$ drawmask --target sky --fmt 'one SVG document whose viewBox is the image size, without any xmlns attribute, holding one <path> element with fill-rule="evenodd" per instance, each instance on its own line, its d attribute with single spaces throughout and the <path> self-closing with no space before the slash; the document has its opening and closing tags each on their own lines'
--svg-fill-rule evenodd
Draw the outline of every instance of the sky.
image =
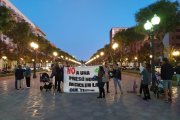
<svg viewBox="0 0 180 120">
<path fill-rule="evenodd" d="M 79 60 L 87 60 L 98 50 L 104 46 L 109 43 L 110 39 L 109 33 L 112 27 L 131 27 L 136 25 L 135 17 L 135 13 L 137 13 L 140 9 L 148 6 L 158 0 L 10 0 L 21 12 L 37 26 L 46 34 L 46 38 L 59 48 L 67 52 L 71 55 L 75 56 Z"/>
</svg>

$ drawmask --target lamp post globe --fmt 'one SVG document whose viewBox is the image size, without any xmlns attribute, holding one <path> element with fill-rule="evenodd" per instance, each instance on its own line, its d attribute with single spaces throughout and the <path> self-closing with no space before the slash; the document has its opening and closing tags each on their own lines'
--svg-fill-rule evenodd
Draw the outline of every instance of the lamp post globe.
<svg viewBox="0 0 180 120">
<path fill-rule="evenodd" d="M 148 20 L 147 21 L 144 25 L 145 30 L 151 30 L 152 26 L 153 27 L 152 23 Z"/>
<path fill-rule="evenodd" d="M 159 17 L 155 14 L 153 18 L 151 20 L 152 25 L 158 25 L 160 22 L 160 17 Z"/>
</svg>

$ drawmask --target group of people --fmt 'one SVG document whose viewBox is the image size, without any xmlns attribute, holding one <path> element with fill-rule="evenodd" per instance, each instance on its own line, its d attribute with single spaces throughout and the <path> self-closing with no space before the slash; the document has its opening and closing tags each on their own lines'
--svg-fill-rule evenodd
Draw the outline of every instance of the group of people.
<svg viewBox="0 0 180 120">
<path fill-rule="evenodd" d="M 117 91 L 118 87 L 119 89 L 121 94 L 123 94 L 123 91 L 121 85 L 121 79 L 122 81 L 121 74 L 121 69 L 118 64 L 109 64 L 105 63 L 104 65 L 100 66 L 99 65 L 98 77 L 97 75 L 98 81 L 97 85 L 99 89 L 99 96 L 96 98 L 105 98 L 105 91 L 104 87 L 106 84 L 106 89 L 107 93 L 110 93 L 109 88 L 109 81 L 112 80 L 113 80 L 114 84 L 115 94 L 119 93 Z M 168 59 L 166 58 L 164 58 L 162 63 L 160 76 L 163 81 L 165 97 L 165 101 L 172 101 L 172 78 L 175 72 L 172 65 L 170 64 Z M 149 86 L 151 84 L 152 76 L 151 66 L 149 63 L 145 63 L 140 67 L 140 71 L 141 79 L 139 95 L 141 95 L 143 91 L 144 95 L 143 100 L 149 100 L 151 99 L 150 95 Z M 15 69 L 15 87 L 17 90 L 25 88 L 23 86 L 23 82 L 24 76 L 26 79 L 26 85 L 28 89 L 30 87 L 31 71 L 30 67 L 26 66 L 23 69 L 21 65 L 17 65 L 19 66 Z M 52 67 L 52 72 L 50 76 L 50 78 L 56 77 L 55 78 L 55 88 L 57 91 L 58 92 L 62 92 L 61 85 L 62 82 L 64 82 L 64 67 L 62 64 L 60 67 L 58 63 L 55 63 Z M 176 74 L 179 75 L 180 75 L 179 71 L 177 70 L 180 70 L 176 68 Z M 180 84 L 179 77 L 177 77 L 178 81 L 178 84 Z"/>
<path fill-rule="evenodd" d="M 16 69 L 15 67 L 15 87 L 17 90 L 22 89 L 24 89 L 23 81 L 24 77 L 26 80 L 26 84 L 27 88 L 30 88 L 30 83 L 31 75 L 31 71 L 30 67 L 26 66 L 25 66 L 23 69 L 21 65 L 18 65 Z"/>
<path fill-rule="evenodd" d="M 123 93 L 123 91 L 121 85 L 121 70 L 119 66 L 117 65 L 119 64 L 116 64 L 108 65 L 106 62 L 104 66 L 99 66 L 98 77 L 98 81 L 97 85 L 99 89 L 99 96 L 96 98 L 105 98 L 105 91 L 104 86 L 106 83 L 107 93 L 111 92 L 109 90 L 109 82 L 112 78 L 113 82 L 114 80 L 115 94 L 117 94 L 117 86 L 118 86 L 121 93 L 122 95 Z"/>
<path fill-rule="evenodd" d="M 170 64 L 168 59 L 167 58 L 163 58 L 163 63 L 162 61 L 160 76 L 161 80 L 163 80 L 163 86 L 165 97 L 165 102 L 169 102 L 170 101 L 171 103 L 172 99 L 172 80 L 174 73 L 174 69 L 172 65 Z M 145 64 L 141 67 L 140 68 L 141 81 L 139 95 L 141 95 L 143 90 L 144 96 L 143 100 L 146 100 L 151 99 L 149 90 L 149 86 L 151 83 L 152 77 L 153 77 L 151 73 L 152 73 L 151 70 L 151 65 L 147 63 Z"/>
</svg>

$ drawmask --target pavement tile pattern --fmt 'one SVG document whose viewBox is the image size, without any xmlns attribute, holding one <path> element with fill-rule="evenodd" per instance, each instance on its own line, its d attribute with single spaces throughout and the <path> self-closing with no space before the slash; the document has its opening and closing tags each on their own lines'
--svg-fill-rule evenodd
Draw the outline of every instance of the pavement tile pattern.
<svg viewBox="0 0 180 120">
<path fill-rule="evenodd" d="M 139 77 L 131 76 L 123 74 L 122 77 L 122 85 L 124 93 L 122 96 L 119 91 L 118 94 L 115 94 L 113 83 L 113 81 L 110 81 L 110 93 L 106 94 L 106 99 L 97 99 L 98 94 L 94 93 L 86 94 L 79 94 L 59 93 L 51 91 L 40 91 L 39 86 L 40 88 L 39 76 L 35 79 L 31 79 L 31 88 L 25 88 L 22 90 L 15 90 L 14 85 L 14 77 L 0 78 L 0 120 L 121 120 L 180 120 L 180 87 L 173 87 L 173 103 L 165 103 L 162 96 L 158 99 L 154 97 L 152 93 L 151 94 L 152 99 L 147 101 L 142 100 L 142 97 L 137 96 L 135 93 L 127 93 L 127 90 L 132 90 L 133 82 L 137 81 L 139 88 Z"/>
</svg>

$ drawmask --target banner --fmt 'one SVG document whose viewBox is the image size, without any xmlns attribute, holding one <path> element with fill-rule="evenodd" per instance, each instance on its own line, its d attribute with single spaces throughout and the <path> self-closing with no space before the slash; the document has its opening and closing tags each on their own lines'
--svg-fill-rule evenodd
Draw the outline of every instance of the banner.
<svg viewBox="0 0 180 120">
<path fill-rule="evenodd" d="M 83 66 L 79 67 L 64 67 L 64 92 L 71 93 L 97 93 L 99 90 L 97 86 L 97 80 L 92 78 L 98 75 L 98 72 L 99 66 Z"/>
</svg>

